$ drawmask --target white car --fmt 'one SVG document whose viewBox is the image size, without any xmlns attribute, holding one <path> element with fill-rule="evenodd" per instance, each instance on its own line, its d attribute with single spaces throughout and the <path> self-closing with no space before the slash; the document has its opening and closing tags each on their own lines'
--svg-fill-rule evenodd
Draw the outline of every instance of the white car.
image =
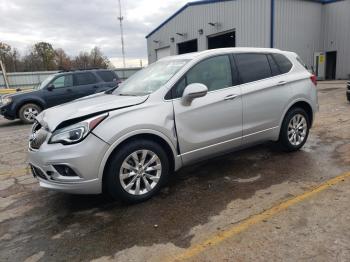
<svg viewBox="0 0 350 262">
<path fill-rule="evenodd" d="M 29 144 L 29 160 L 34 176 L 37 177 L 42 187 L 73 193 L 96 194 L 105 191 L 117 198 L 132 202 L 144 201 L 154 195 L 166 181 L 170 174 L 186 165 L 248 146 L 267 141 L 278 141 L 286 151 L 294 151 L 300 149 L 306 141 L 318 107 L 316 85 L 316 78 L 307 71 L 296 54 L 275 49 L 245 48 L 224 48 L 164 58 L 148 66 L 131 77 L 112 93 L 98 94 L 46 110 L 39 115 L 33 129 Z"/>
</svg>

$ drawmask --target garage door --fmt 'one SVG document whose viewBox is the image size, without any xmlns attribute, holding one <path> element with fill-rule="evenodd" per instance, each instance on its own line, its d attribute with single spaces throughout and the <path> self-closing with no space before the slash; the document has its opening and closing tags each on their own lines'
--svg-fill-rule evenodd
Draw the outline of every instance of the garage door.
<svg viewBox="0 0 350 262">
<path fill-rule="evenodd" d="M 170 56 L 170 47 L 166 47 L 158 49 L 156 51 L 156 56 L 157 60 L 158 60 L 164 57 L 169 56 Z"/>
</svg>

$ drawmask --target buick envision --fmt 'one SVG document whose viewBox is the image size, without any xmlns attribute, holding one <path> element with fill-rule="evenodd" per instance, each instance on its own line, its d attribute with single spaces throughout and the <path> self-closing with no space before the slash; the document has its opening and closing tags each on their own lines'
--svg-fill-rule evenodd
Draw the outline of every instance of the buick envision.
<svg viewBox="0 0 350 262">
<path fill-rule="evenodd" d="M 164 58 L 148 66 L 131 77 L 123 83 L 113 92 L 97 94 L 43 111 L 36 119 L 29 142 L 29 160 L 33 175 L 39 180 L 41 187 L 72 193 L 97 194 L 104 191 L 116 198 L 131 202 L 143 201 L 154 195 L 164 184 L 171 173 L 186 165 L 265 141 L 278 141 L 286 152 L 300 149 L 306 141 L 318 107 L 316 85 L 316 78 L 306 70 L 295 53 L 272 49 L 250 48 L 224 48 Z"/>
</svg>

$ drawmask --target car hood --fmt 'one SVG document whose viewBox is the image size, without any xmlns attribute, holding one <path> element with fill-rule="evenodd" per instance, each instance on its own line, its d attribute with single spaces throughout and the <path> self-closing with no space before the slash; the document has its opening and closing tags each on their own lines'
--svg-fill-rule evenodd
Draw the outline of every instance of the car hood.
<svg viewBox="0 0 350 262">
<path fill-rule="evenodd" d="M 82 117 L 110 111 L 132 106 L 140 104 L 147 100 L 148 96 L 119 96 L 117 95 L 100 93 L 98 94 L 86 97 L 64 104 L 47 109 L 37 116 L 37 121 L 44 125 L 51 131 L 55 130 L 57 126 L 61 123 L 65 121 Z"/>
<path fill-rule="evenodd" d="M 28 90 L 24 90 L 9 94 L 6 94 L 2 96 L 3 98 L 7 97 L 16 98 L 18 96 L 22 96 L 20 95 L 31 93 L 36 91 L 38 90 L 29 89 Z"/>
</svg>

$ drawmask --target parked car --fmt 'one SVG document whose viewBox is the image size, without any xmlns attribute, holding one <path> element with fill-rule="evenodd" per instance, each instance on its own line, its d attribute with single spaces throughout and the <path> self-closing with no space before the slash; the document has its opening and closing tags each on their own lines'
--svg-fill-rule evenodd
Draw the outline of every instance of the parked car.
<svg viewBox="0 0 350 262">
<path fill-rule="evenodd" d="M 81 97 L 87 96 L 96 93 L 105 91 L 116 86 L 120 81 L 118 77 L 114 71 L 103 69 L 94 69 L 90 70 L 63 71 L 50 76 L 40 84 L 37 88 L 30 92 L 26 91 L 4 96 L 2 98 L 0 102 L 0 114 L 9 120 L 13 120 L 19 118 L 25 123 L 33 123 L 35 118 L 42 110 L 71 101 Z"/>
<path fill-rule="evenodd" d="M 350 103 L 350 81 L 348 81 L 347 84 L 347 90 L 346 93 L 347 99 Z"/>
<path fill-rule="evenodd" d="M 295 53 L 271 49 L 249 48 L 226 48 L 187 54 L 165 58 L 153 63 L 124 82 L 112 94 L 98 94 L 46 110 L 39 115 L 33 127 L 29 145 L 29 160 L 33 174 L 37 177 L 42 187 L 71 193 L 94 194 L 107 192 L 116 198 L 131 202 L 137 202 L 145 200 L 156 194 L 173 172 L 189 164 L 266 141 L 278 141 L 285 151 L 294 151 L 300 149 L 306 141 L 318 107 L 316 85 L 316 78 L 306 70 Z"/>
</svg>

